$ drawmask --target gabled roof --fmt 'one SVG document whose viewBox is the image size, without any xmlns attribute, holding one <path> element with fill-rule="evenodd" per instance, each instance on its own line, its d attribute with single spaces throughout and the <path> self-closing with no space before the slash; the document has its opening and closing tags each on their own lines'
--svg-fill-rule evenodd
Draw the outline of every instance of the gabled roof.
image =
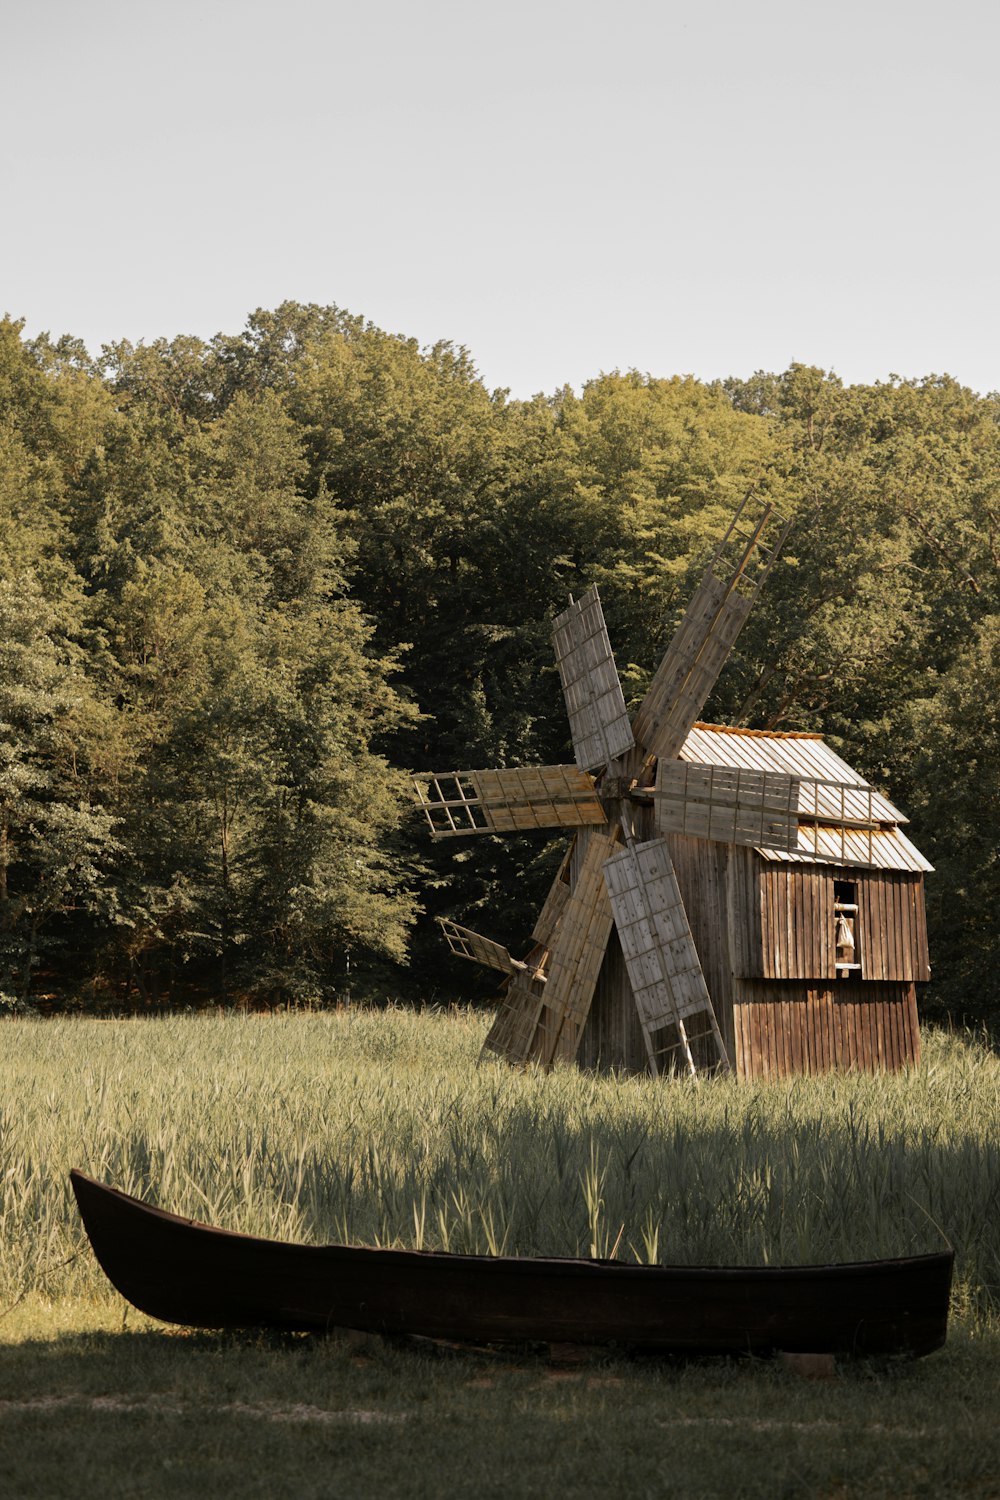
<svg viewBox="0 0 1000 1500">
<path fill-rule="evenodd" d="M 698 722 L 690 731 L 678 755 L 683 761 L 798 776 L 806 781 L 799 794 L 799 847 L 796 853 L 760 848 L 765 859 L 786 862 L 815 862 L 819 854 L 821 861 L 918 872 L 931 871 L 932 867 L 898 826 L 909 821 L 890 801 L 875 790 L 817 735 L 736 729 Z M 857 823 L 875 825 L 859 829 L 844 825 Z"/>
</svg>

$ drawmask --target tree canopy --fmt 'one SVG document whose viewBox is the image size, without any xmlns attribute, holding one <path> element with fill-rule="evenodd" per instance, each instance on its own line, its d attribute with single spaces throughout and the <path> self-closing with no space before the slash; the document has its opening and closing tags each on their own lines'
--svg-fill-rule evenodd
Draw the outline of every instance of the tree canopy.
<svg viewBox="0 0 1000 1500">
<path fill-rule="evenodd" d="M 1000 402 L 942 376 L 845 387 L 832 373 L 804 366 L 714 383 L 618 372 L 526 402 L 485 388 L 467 351 L 390 335 L 340 308 L 290 304 L 253 314 L 242 333 L 109 346 L 96 361 L 72 337 L 27 339 L 16 320 L 0 321 L 0 988 L 8 1005 L 51 996 L 83 1004 L 323 1000 L 365 980 L 424 997 L 469 986 L 440 955 L 428 918 L 440 909 L 518 942 L 559 851 L 541 835 L 429 849 L 411 812 L 406 771 L 567 760 L 571 750 L 550 647 L 551 619 L 568 597 L 598 581 L 627 696 L 636 703 L 736 502 L 752 487 L 794 518 L 797 525 L 707 710 L 711 716 L 756 728 L 818 730 L 913 816 L 912 834 L 940 869 L 928 882 L 936 1004 L 973 1017 L 1000 1008 L 994 927 L 1000 545 Z"/>
</svg>

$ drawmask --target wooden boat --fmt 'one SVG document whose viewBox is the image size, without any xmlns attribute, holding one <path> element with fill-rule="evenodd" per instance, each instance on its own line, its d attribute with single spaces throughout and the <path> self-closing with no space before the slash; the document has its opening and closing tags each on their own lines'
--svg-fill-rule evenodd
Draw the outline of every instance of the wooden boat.
<svg viewBox="0 0 1000 1500">
<path fill-rule="evenodd" d="M 288 1244 L 225 1231 L 162 1211 L 73 1170 L 70 1177 L 84 1224 L 99 1263 L 118 1291 L 139 1310 L 164 1321 L 213 1329 L 254 1327 L 324 1332 L 339 1328 L 477 1342 L 575 1342 L 690 1355 L 784 1352 L 927 1355 L 945 1343 L 953 1253 L 827 1266 L 743 1268 L 736 1267 L 652 1266 L 578 1259 L 497 1257 L 361 1247 Z"/>
</svg>

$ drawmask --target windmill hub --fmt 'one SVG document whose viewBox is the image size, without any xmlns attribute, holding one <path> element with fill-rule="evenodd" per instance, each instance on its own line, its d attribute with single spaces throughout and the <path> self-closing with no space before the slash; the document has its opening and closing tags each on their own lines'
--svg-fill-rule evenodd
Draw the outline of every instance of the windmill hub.
<svg viewBox="0 0 1000 1500">
<path fill-rule="evenodd" d="M 639 789 L 638 778 L 622 776 L 606 775 L 598 779 L 597 786 L 598 794 L 606 810 L 613 808 L 615 804 L 635 799 Z"/>
</svg>

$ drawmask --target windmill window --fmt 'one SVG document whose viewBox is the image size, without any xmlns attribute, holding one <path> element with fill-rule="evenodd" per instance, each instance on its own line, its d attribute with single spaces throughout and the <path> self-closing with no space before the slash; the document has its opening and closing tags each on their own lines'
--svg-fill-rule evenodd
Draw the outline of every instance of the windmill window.
<svg viewBox="0 0 1000 1500">
<path fill-rule="evenodd" d="M 858 913 L 858 892 L 856 883 L 844 881 L 834 881 L 835 956 L 835 968 L 838 977 L 846 977 L 861 970 L 861 954 L 857 921 Z"/>
</svg>

